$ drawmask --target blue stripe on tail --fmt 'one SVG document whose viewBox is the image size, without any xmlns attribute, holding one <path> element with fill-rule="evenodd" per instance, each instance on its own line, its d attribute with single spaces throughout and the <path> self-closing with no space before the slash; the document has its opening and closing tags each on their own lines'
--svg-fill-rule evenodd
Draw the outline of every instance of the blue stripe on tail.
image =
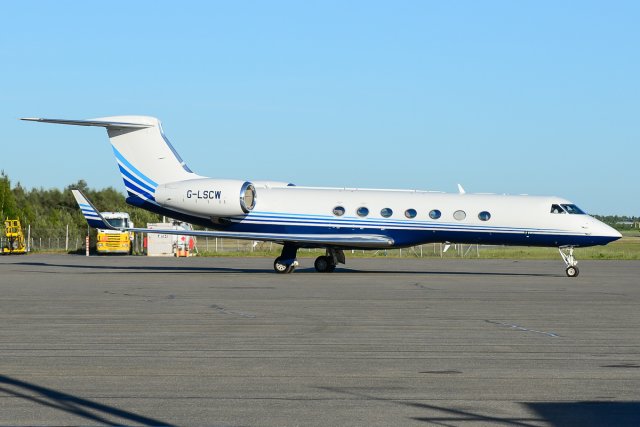
<svg viewBox="0 0 640 427">
<path fill-rule="evenodd" d="M 129 195 L 135 195 L 155 202 L 155 191 L 158 185 L 157 183 L 141 172 L 134 166 L 112 145 L 113 152 L 117 159 L 119 168 L 127 191 Z"/>
</svg>

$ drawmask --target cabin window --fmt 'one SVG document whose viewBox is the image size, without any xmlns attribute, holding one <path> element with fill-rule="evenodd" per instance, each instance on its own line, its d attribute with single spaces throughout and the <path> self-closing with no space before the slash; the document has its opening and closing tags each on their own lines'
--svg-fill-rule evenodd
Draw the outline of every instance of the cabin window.
<svg viewBox="0 0 640 427">
<path fill-rule="evenodd" d="M 487 211 L 483 211 L 478 214 L 478 218 L 482 221 L 487 221 L 491 218 L 491 214 Z"/>
<path fill-rule="evenodd" d="M 453 215 L 455 219 L 460 221 L 465 219 L 466 218 L 466 214 L 465 211 L 461 210 L 456 210 Z"/>
<path fill-rule="evenodd" d="M 441 211 L 436 209 L 429 211 L 429 216 L 430 218 L 435 220 L 440 218 L 441 216 Z"/>
<path fill-rule="evenodd" d="M 566 212 L 560 205 L 556 204 L 552 204 L 550 212 L 553 214 L 565 214 Z"/>
<path fill-rule="evenodd" d="M 357 210 L 357 215 L 361 217 L 366 217 L 369 213 L 369 209 L 365 207 L 359 207 Z"/>
<path fill-rule="evenodd" d="M 405 215 L 406 217 L 411 219 L 416 217 L 417 213 L 418 212 L 414 209 L 408 209 L 405 211 Z"/>
<path fill-rule="evenodd" d="M 380 212 L 381 216 L 385 218 L 387 218 L 391 217 L 393 213 L 392 209 L 388 208 L 383 208 Z"/>
<path fill-rule="evenodd" d="M 344 215 L 345 211 L 345 208 L 341 206 L 337 206 L 333 208 L 333 214 L 336 216 L 340 216 Z"/>
<path fill-rule="evenodd" d="M 577 205 L 571 204 L 562 204 L 561 206 L 570 214 L 576 214 L 585 215 L 586 213 L 576 206 Z"/>
</svg>

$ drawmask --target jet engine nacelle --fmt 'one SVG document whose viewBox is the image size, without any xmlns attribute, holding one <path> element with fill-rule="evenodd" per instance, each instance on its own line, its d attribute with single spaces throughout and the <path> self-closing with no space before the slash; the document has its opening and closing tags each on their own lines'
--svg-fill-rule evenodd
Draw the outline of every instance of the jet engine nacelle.
<svg viewBox="0 0 640 427">
<path fill-rule="evenodd" d="M 155 193 L 155 201 L 161 205 L 185 212 L 216 217 L 222 217 L 246 214 L 254 208 L 256 200 L 256 192 L 253 184 L 247 181 L 216 179 L 204 178 L 167 183 L 158 186 Z"/>
</svg>

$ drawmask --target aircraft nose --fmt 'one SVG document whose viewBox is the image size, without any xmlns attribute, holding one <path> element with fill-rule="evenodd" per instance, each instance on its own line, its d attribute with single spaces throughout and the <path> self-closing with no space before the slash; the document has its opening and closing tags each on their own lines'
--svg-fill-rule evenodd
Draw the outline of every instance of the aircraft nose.
<svg viewBox="0 0 640 427">
<path fill-rule="evenodd" d="M 594 235 L 605 238 L 610 239 L 609 241 L 614 241 L 619 239 L 622 237 L 621 233 L 612 227 L 599 221 L 598 221 L 594 228 Z"/>
<path fill-rule="evenodd" d="M 616 238 L 616 240 L 621 238 L 622 236 L 622 234 L 618 231 L 613 228 L 608 226 L 610 232 L 609 236 L 612 237 Z"/>
</svg>

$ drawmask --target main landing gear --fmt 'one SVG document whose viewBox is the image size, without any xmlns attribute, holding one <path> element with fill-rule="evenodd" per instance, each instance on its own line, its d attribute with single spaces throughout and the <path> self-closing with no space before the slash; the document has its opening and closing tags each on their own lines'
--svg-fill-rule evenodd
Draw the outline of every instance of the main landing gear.
<svg viewBox="0 0 640 427">
<path fill-rule="evenodd" d="M 274 269 L 276 273 L 283 274 L 292 273 L 299 264 L 296 258 L 298 247 L 290 244 L 285 244 L 282 251 L 281 255 L 274 260 Z M 335 269 L 338 263 L 345 264 L 345 256 L 343 251 L 339 249 L 328 248 L 326 251 L 326 255 L 318 257 L 314 264 L 316 271 L 321 272 L 333 272 Z"/>
<path fill-rule="evenodd" d="M 345 256 L 343 251 L 338 249 L 334 249 L 328 248 L 325 256 L 321 256 L 316 259 L 314 265 L 316 271 L 321 272 L 333 272 L 335 269 L 337 264 L 340 263 L 345 264 Z"/>
<path fill-rule="evenodd" d="M 574 247 L 560 247 L 559 250 L 561 256 L 563 260 L 567 266 L 566 273 L 568 277 L 577 277 L 579 273 L 579 270 L 577 266 L 577 261 L 574 257 L 573 253 Z"/>
<path fill-rule="evenodd" d="M 280 256 L 275 259 L 274 264 L 274 269 L 276 273 L 283 274 L 287 274 L 293 272 L 298 265 L 296 258 L 298 247 L 290 244 L 285 244 L 283 248 Z"/>
</svg>

